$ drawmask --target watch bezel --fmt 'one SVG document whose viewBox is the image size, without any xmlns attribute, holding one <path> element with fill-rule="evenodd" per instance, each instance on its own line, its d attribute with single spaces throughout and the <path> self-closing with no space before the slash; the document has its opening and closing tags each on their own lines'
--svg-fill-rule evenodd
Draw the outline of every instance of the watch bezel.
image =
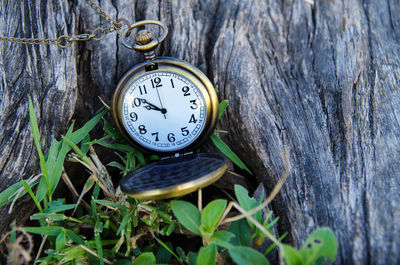
<svg viewBox="0 0 400 265">
<path fill-rule="evenodd" d="M 216 92 L 210 80 L 196 67 L 184 61 L 170 57 L 159 57 L 154 60 L 136 65 L 125 73 L 119 82 L 113 95 L 111 102 L 111 110 L 113 119 L 116 126 L 124 138 L 137 149 L 143 152 L 157 154 L 165 156 L 177 153 L 184 153 L 192 151 L 198 148 L 205 141 L 206 141 L 215 128 L 218 114 L 218 106 L 219 104 Z M 125 128 L 122 118 L 122 110 L 121 106 L 123 97 L 124 94 L 131 84 L 141 77 L 149 72 L 153 72 L 155 71 L 166 71 L 176 73 L 185 77 L 198 87 L 204 98 L 206 106 L 206 121 L 202 131 L 195 141 L 183 148 L 173 151 L 169 151 L 153 150 L 145 147 L 131 137 Z M 149 65 L 155 66 L 157 67 L 150 67 L 155 70 L 149 70 Z"/>
</svg>

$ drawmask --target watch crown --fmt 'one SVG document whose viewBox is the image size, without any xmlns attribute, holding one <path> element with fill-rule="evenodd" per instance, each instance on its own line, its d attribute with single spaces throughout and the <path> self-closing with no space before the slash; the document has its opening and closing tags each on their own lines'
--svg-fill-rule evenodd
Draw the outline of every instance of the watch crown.
<svg viewBox="0 0 400 265">
<path fill-rule="evenodd" d="M 153 37 L 151 32 L 147 30 L 140 30 L 137 34 L 135 38 L 136 42 L 142 45 L 144 45 L 152 41 Z"/>
</svg>

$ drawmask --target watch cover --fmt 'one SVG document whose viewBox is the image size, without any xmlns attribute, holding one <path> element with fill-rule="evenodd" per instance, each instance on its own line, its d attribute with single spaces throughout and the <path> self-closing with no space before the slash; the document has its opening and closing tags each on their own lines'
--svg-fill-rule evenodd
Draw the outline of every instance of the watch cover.
<svg viewBox="0 0 400 265">
<path fill-rule="evenodd" d="M 155 200 L 175 197 L 187 194 L 209 185 L 218 180 L 226 170 L 228 166 L 228 161 L 222 154 L 216 153 L 195 153 L 161 160 L 143 167 L 125 176 L 120 182 L 121 190 L 128 195 L 136 199 Z"/>
</svg>

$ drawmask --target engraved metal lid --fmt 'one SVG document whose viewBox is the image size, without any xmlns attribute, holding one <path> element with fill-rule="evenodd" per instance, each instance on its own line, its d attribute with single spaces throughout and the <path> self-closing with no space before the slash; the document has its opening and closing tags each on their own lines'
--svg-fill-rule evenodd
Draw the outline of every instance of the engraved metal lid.
<svg viewBox="0 0 400 265">
<path fill-rule="evenodd" d="M 120 182 L 121 190 L 128 195 L 136 199 L 155 200 L 175 197 L 187 194 L 209 185 L 213 183 L 221 177 L 228 167 L 228 161 L 222 154 L 214 153 L 198 153 L 166 159 L 147 165 L 125 176 Z"/>
</svg>

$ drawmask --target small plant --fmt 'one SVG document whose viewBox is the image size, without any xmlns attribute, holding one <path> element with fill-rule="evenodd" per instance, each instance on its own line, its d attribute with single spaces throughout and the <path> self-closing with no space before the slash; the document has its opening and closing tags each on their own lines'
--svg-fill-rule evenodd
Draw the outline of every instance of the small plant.
<svg viewBox="0 0 400 265">
<path fill-rule="evenodd" d="M 73 123 L 60 141 L 53 140 L 47 154 L 43 154 L 40 145 L 40 136 L 31 100 L 29 100 L 29 114 L 34 141 L 39 154 L 41 174 L 19 182 L 0 193 L 0 207 L 10 203 L 10 212 L 16 200 L 27 194 L 33 199 L 38 211 L 29 218 L 37 222 L 38 226 L 26 227 L 15 227 L 1 239 L 1 243 L 7 243 L 8 255 L 8 262 L 12 264 L 23 264 L 31 262 L 35 264 L 113 264 L 121 265 L 172 264 L 208 265 L 212 264 L 270 264 L 265 256 L 277 246 L 281 264 L 295 265 L 322 264 L 327 256 L 332 262 L 336 257 L 337 245 L 336 239 L 330 228 L 321 228 L 312 233 L 299 251 L 280 242 L 287 234 L 277 238 L 271 228 L 277 224 L 279 218 L 272 218 L 272 212 L 263 212 L 264 208 L 274 197 L 289 174 L 288 164 L 283 178 L 265 201 L 249 197 L 247 189 L 235 185 L 235 201 L 219 199 L 210 202 L 203 208 L 200 198 L 197 207 L 191 203 L 180 199 L 154 202 L 136 200 L 126 196 L 115 187 L 106 167 L 116 167 L 124 175 L 154 160 L 159 160 L 158 156 L 146 156 L 125 143 L 113 126 L 103 118 L 107 110 L 102 111 L 86 123 L 82 128 L 75 130 Z M 63 168 L 65 159 L 81 164 L 87 171 L 81 176 L 87 177 L 82 189 L 79 193 Z M 116 151 L 119 159 L 104 166 L 95 152 L 94 145 L 99 145 Z M 210 138 L 237 166 L 250 172 L 244 164 L 221 139 L 214 135 Z M 189 251 L 179 242 L 174 242 L 173 235 L 183 234 L 188 236 L 201 238 L 197 251 Z M 54 192 L 62 178 L 75 199 L 72 203 L 63 198 L 54 198 Z M 103 119 L 105 136 L 98 140 L 91 141 L 89 132 Z M 31 233 L 41 235 L 42 240 L 37 253 L 33 258 Z M 269 248 L 263 253 L 256 250 L 266 239 L 271 241 Z M 227 105 L 226 100 L 220 103 L 220 117 Z"/>
</svg>

